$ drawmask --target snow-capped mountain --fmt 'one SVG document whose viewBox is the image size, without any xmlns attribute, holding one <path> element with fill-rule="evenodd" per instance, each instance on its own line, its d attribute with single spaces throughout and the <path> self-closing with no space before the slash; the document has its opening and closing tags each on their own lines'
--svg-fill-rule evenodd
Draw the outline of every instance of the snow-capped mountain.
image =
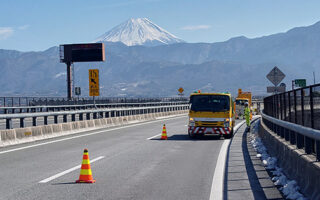
<svg viewBox="0 0 320 200">
<path fill-rule="evenodd" d="M 97 38 L 94 42 L 121 42 L 128 46 L 140 45 L 149 46 L 154 46 L 166 44 L 180 43 L 185 41 L 182 40 L 155 24 L 146 18 L 132 18 L 115 27 L 101 36 Z"/>
</svg>

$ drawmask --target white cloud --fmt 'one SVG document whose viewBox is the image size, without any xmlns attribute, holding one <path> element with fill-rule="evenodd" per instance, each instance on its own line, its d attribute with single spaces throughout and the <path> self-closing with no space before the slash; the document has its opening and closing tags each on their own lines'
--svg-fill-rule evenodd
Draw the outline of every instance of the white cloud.
<svg viewBox="0 0 320 200">
<path fill-rule="evenodd" d="M 14 29 L 11 27 L 0 27 L 0 40 L 2 40 L 6 39 L 11 36 L 14 32 Z"/>
<path fill-rule="evenodd" d="M 190 31 L 195 30 L 209 29 L 212 27 L 209 25 L 197 25 L 193 26 L 187 26 L 180 28 L 183 30 L 192 30 Z"/>
<path fill-rule="evenodd" d="M 20 30 L 24 30 L 30 27 L 28 26 L 30 25 L 22 25 L 24 26 L 19 26 L 18 29 Z"/>
<path fill-rule="evenodd" d="M 57 74 L 53 77 L 55 78 L 58 78 L 66 76 L 66 72 L 61 72 Z"/>
</svg>

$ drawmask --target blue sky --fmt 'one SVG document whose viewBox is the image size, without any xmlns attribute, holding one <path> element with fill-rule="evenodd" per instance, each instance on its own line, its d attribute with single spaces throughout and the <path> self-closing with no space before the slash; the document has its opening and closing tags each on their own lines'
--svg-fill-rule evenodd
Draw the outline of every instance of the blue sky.
<svg viewBox="0 0 320 200">
<path fill-rule="evenodd" d="M 250 38 L 263 36 L 286 31 L 294 27 L 311 25 L 320 20 L 320 0 L 314 0 L 89 0 L 0 0 L 0 49 L 13 49 L 23 51 L 37 51 L 44 50 L 50 47 L 65 43 L 89 42 L 115 26 L 130 18 L 145 17 L 187 42 L 215 42 L 224 41 L 237 36 L 245 36 Z"/>
</svg>

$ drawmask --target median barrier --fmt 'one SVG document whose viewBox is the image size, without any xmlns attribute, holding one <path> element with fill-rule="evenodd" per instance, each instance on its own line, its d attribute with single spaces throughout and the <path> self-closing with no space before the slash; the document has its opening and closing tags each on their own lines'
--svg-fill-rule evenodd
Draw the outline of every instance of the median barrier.
<svg viewBox="0 0 320 200">
<path fill-rule="evenodd" d="M 98 127 L 102 126 L 101 123 L 100 119 L 96 119 L 92 121 L 94 121 L 94 127 Z"/>
<path fill-rule="evenodd" d="M 87 125 L 86 121 L 79 121 L 79 128 L 82 129 L 87 128 Z"/>
<path fill-rule="evenodd" d="M 71 122 L 56 124 L 45 125 L 32 127 L 12 129 L 0 130 L 0 147 L 15 144 L 33 141 L 55 137 L 63 135 L 73 134 L 78 133 L 82 131 L 92 130 L 97 128 L 108 127 L 126 124 L 131 122 L 148 121 L 163 117 L 168 116 L 187 113 L 187 111 L 172 111 L 166 112 L 134 115 L 118 117 L 114 117 L 97 119 Z"/>
<path fill-rule="evenodd" d="M 52 125 L 51 124 L 52 128 L 54 134 L 60 134 L 58 133 L 62 132 L 62 125 L 60 124 L 53 124 Z"/>
<path fill-rule="evenodd" d="M 94 121 L 95 120 L 86 120 L 87 124 L 87 128 L 91 128 L 95 126 Z"/>
<path fill-rule="evenodd" d="M 19 140 L 22 139 L 27 138 L 32 136 L 31 128 L 19 128 L 15 130 L 15 139 Z"/>
<path fill-rule="evenodd" d="M 43 135 L 42 130 L 42 126 L 38 126 L 36 127 L 31 127 L 31 134 L 32 138 L 35 137 L 41 137 Z"/>
<path fill-rule="evenodd" d="M 10 144 L 14 144 L 16 140 L 16 131 L 14 130 L 4 130 L 2 131 L 1 132 L 1 146 L 10 145 Z"/>
<path fill-rule="evenodd" d="M 100 121 L 102 126 L 107 126 L 108 124 L 107 125 L 107 120 L 104 118 L 100 119 Z"/>
<path fill-rule="evenodd" d="M 53 134 L 53 130 L 52 125 L 49 125 L 45 126 L 41 126 L 43 136 L 45 137 L 49 137 Z"/>
<path fill-rule="evenodd" d="M 303 149 L 299 149 L 294 145 L 291 144 L 283 138 L 275 133 L 271 130 L 264 124 L 263 120 L 261 120 L 259 131 L 259 135 L 267 148 L 270 155 L 277 158 L 279 166 L 284 169 L 283 171 L 287 177 L 293 180 L 296 180 L 303 194 L 310 199 L 320 199 L 320 165 L 319 161 L 315 161 L 315 156 L 310 154 L 306 154 Z"/>
<path fill-rule="evenodd" d="M 72 130 L 71 123 L 64 123 L 60 124 L 62 125 L 62 132 L 70 132 Z"/>
<path fill-rule="evenodd" d="M 104 119 L 106 120 L 106 124 L 108 125 L 112 125 L 112 120 L 113 119 L 109 118 Z"/>
<path fill-rule="evenodd" d="M 80 123 L 78 122 L 71 122 L 71 129 L 74 130 L 80 129 Z"/>
</svg>

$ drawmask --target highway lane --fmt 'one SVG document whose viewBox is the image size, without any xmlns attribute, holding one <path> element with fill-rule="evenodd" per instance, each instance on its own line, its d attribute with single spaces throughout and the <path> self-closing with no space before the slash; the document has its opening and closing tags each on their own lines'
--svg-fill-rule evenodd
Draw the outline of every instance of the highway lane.
<svg viewBox="0 0 320 200">
<path fill-rule="evenodd" d="M 116 129 L 105 129 L 99 133 L 25 149 L 1 154 L 4 151 L 30 145 L 26 144 L 0 149 L 1 170 L 2 174 L 0 178 L 0 199 L 108 199 L 209 199 L 213 174 L 220 149 L 224 140 L 216 137 L 207 137 L 197 140 L 190 140 L 187 135 L 187 116 L 173 119 L 143 123 Z M 93 175 L 97 182 L 93 184 L 73 184 L 78 179 L 80 170 L 78 169 L 45 183 L 38 182 L 81 164 L 83 149 L 88 148 L 91 161 L 101 156 L 105 157 L 91 164 Z M 163 122 L 167 125 L 168 141 L 162 141 L 157 137 L 150 140 L 146 139 L 161 133 Z M 94 133 L 97 131 L 91 131 L 82 134 Z M 56 141 L 52 139 L 45 142 Z M 34 144 L 41 144 L 40 141 Z"/>
</svg>

